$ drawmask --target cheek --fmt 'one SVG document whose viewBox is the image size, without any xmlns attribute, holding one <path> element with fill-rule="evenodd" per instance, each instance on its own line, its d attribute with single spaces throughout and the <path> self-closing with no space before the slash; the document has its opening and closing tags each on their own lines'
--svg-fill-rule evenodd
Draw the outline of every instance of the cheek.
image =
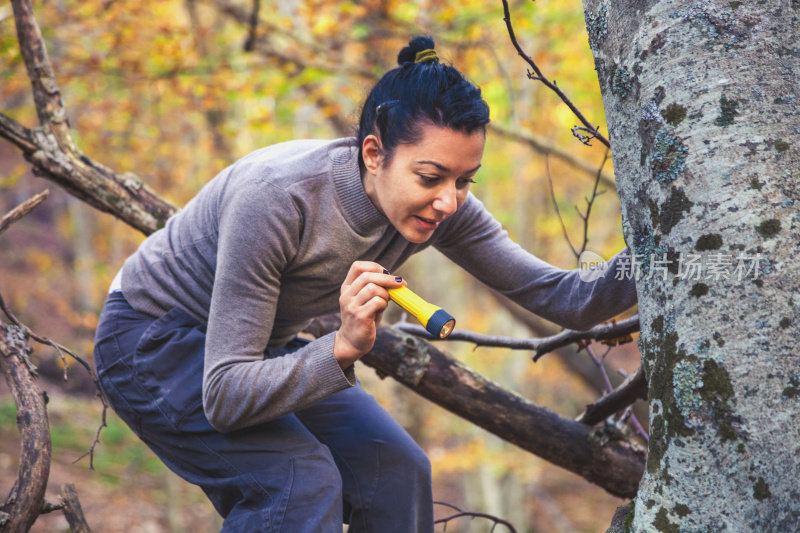
<svg viewBox="0 0 800 533">
<path fill-rule="evenodd" d="M 457 197 L 457 207 L 459 207 L 465 202 L 468 195 L 468 190 L 466 189 L 458 192 Z"/>
</svg>

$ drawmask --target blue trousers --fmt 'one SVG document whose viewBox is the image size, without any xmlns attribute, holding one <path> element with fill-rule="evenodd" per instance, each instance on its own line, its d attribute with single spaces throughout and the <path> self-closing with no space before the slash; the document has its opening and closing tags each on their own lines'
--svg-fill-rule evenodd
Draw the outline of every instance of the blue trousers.
<svg viewBox="0 0 800 533">
<path fill-rule="evenodd" d="M 100 384 L 114 410 L 169 468 L 186 480 L 201 487 L 224 519 L 222 532 L 342 533 L 342 523 L 350 523 L 349 532 L 378 532 L 427 533 L 433 531 L 432 486 L 429 460 L 409 435 L 359 385 L 336 394 L 312 406 L 276 420 L 224 434 L 214 430 L 204 415 L 201 396 L 205 335 L 205 326 L 177 307 L 156 320 L 133 309 L 118 291 L 107 299 L 96 332 L 94 359 Z M 304 341 L 296 340 L 279 350 L 268 350 L 264 357 L 279 357 L 300 347 Z"/>
</svg>

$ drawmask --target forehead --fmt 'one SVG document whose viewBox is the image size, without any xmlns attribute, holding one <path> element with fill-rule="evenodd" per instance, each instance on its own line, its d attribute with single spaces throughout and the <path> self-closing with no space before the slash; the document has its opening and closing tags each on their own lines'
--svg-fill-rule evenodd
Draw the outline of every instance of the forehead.
<svg viewBox="0 0 800 533">
<path fill-rule="evenodd" d="M 447 128 L 424 123 L 421 127 L 421 136 L 419 142 L 412 144 L 403 144 L 398 146 L 395 157 L 403 160 L 406 165 L 417 165 L 422 161 L 426 161 L 433 166 L 441 166 L 458 173 L 473 169 L 481 163 L 485 141 L 485 134 L 481 129 L 469 134 Z"/>
</svg>

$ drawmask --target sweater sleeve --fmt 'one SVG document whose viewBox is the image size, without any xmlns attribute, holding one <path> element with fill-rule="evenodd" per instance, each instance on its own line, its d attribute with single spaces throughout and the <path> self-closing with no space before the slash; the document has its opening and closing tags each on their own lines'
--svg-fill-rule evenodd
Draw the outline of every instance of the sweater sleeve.
<svg viewBox="0 0 800 533">
<path fill-rule="evenodd" d="M 274 419 L 309 405 L 355 384 L 352 368 L 342 371 L 333 355 L 333 334 L 326 335 L 285 356 L 265 359 L 264 353 L 272 331 L 280 289 L 281 274 L 295 255 L 302 230 L 302 216 L 289 195 L 275 186 L 256 180 L 248 180 L 235 190 L 227 193 L 224 205 L 220 205 L 217 258 L 207 331 L 203 385 L 203 405 L 208 420 L 219 431 L 230 431 Z"/>
<path fill-rule="evenodd" d="M 592 281 L 582 281 L 577 270 L 564 270 L 548 264 L 523 249 L 509 238 L 508 234 L 488 212 L 480 201 L 470 194 L 467 200 L 450 220 L 434 246 L 482 282 L 534 313 L 565 328 L 583 330 L 612 317 L 636 304 L 635 282 L 631 279 L 614 279 L 618 266 L 628 260 L 628 250 L 624 249 L 611 260 L 604 276 Z"/>
</svg>

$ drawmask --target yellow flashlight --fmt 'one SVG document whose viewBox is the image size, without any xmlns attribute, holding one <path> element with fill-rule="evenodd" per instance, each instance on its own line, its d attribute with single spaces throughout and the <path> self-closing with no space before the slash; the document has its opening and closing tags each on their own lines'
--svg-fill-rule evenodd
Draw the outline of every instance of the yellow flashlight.
<svg viewBox="0 0 800 533">
<path fill-rule="evenodd" d="M 446 338 L 453 330 L 455 325 L 455 321 L 454 317 L 444 310 L 434 305 L 427 302 L 415 293 L 405 286 L 396 288 L 388 289 L 389 297 L 418 320 L 431 335 L 440 338 Z"/>
</svg>

